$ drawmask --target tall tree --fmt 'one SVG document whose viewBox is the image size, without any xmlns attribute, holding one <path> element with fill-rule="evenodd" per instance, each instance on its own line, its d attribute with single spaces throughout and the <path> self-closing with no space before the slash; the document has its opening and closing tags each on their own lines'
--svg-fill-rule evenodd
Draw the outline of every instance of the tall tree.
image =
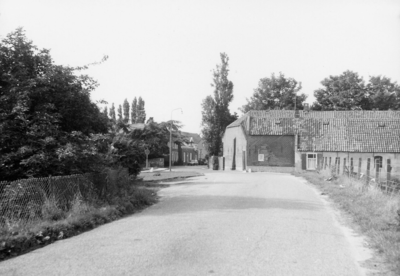
<svg viewBox="0 0 400 276">
<path fill-rule="evenodd" d="M 130 109 L 129 103 L 126 98 L 123 103 L 123 121 L 126 125 L 129 121 L 129 107 Z"/>
<path fill-rule="evenodd" d="M 108 108 L 106 105 L 103 112 L 104 114 L 108 119 Z"/>
<path fill-rule="evenodd" d="M 116 120 L 116 113 L 114 103 L 112 103 L 112 106 L 111 106 L 109 114 L 111 119 L 115 124 Z"/>
<path fill-rule="evenodd" d="M 363 78 L 356 73 L 351 71 L 346 71 L 338 76 L 329 76 L 329 78 L 325 78 L 321 83 L 324 87 L 314 91 L 314 95 L 317 101 L 313 104 L 312 108 L 316 110 L 356 110 L 358 109 L 367 110 L 371 109 L 371 104 L 368 91 L 367 90 Z"/>
<path fill-rule="evenodd" d="M 248 104 L 242 106 L 241 111 L 245 113 L 251 110 L 285 109 L 290 110 L 299 109 L 303 109 L 303 104 L 307 97 L 305 94 L 296 95 L 302 89 L 301 83 L 292 78 L 286 78 L 282 72 L 277 76 L 273 73 L 270 77 L 260 79 L 258 86 L 253 93 L 253 95 L 250 99 L 246 99 Z"/>
<path fill-rule="evenodd" d="M 108 121 L 95 103 L 90 100 L 90 92 L 97 87 L 97 83 L 89 76 L 76 74 L 77 69 L 55 64 L 51 58 L 49 50 L 39 48 L 26 38 L 25 33 L 22 29 L 18 29 L 9 34 L 0 43 L 0 180 L 11 180 L 20 178 L 77 173 L 88 171 L 96 151 L 91 145 L 89 136 L 98 133 L 106 133 Z M 68 155 L 71 162 L 63 162 Z"/>
<path fill-rule="evenodd" d="M 222 152 L 222 137 L 226 127 L 235 120 L 237 119 L 237 115 L 230 114 L 229 107 L 230 102 L 233 100 L 233 83 L 228 79 L 229 69 L 229 58 L 226 53 L 221 53 L 220 56 L 221 60 L 221 64 L 219 64 L 213 72 L 213 82 L 211 85 L 214 89 L 214 97 L 208 95 L 204 101 L 203 99 L 202 108 L 202 134 L 207 145 L 210 154 L 215 155 L 220 155 Z"/>
<path fill-rule="evenodd" d="M 122 114 L 122 108 L 121 103 L 118 107 L 118 121 L 121 122 L 122 122 L 123 117 Z"/>
<path fill-rule="evenodd" d="M 137 122 L 137 98 L 135 97 L 132 102 L 131 111 L 131 123 L 133 124 Z"/>
<path fill-rule="evenodd" d="M 145 102 L 144 101 L 140 96 L 138 100 L 137 111 L 137 122 L 140 123 L 144 123 L 146 118 L 145 106 Z"/>
</svg>

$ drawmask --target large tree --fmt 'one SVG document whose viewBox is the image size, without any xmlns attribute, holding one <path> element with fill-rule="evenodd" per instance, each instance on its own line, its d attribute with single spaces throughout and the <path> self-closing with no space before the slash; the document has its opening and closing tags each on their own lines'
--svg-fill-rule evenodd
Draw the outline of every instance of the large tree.
<svg viewBox="0 0 400 276">
<path fill-rule="evenodd" d="M 318 89 L 314 91 L 314 95 L 317 101 L 313 105 L 313 109 L 318 110 L 344 110 L 361 109 L 366 110 L 370 109 L 369 95 L 366 92 L 364 80 L 357 73 L 350 71 L 346 71 L 338 76 L 330 76 L 322 81 L 323 88 Z"/>
<path fill-rule="evenodd" d="M 202 101 L 202 134 L 207 146 L 209 153 L 213 155 L 222 155 L 222 137 L 226 127 L 235 120 L 237 119 L 237 115 L 230 114 L 229 107 L 230 102 L 233 100 L 233 83 L 228 79 L 229 69 L 229 58 L 226 53 L 221 53 L 220 56 L 221 60 L 221 64 L 219 64 L 213 72 L 213 82 L 211 85 L 214 89 L 214 97 L 208 96 Z"/>
<path fill-rule="evenodd" d="M 27 39 L 22 29 L 17 29 L 0 42 L 0 173 L 1 179 L 8 180 L 36 176 L 42 176 L 83 172 L 89 170 L 90 159 L 95 155 L 89 142 L 91 133 L 106 133 L 108 119 L 90 99 L 90 93 L 97 85 L 96 81 L 85 75 L 77 75 L 78 69 L 54 64 L 48 50 L 40 49 Z M 65 156 L 73 156 L 74 162 L 63 162 Z"/>
<path fill-rule="evenodd" d="M 366 86 L 366 89 L 370 104 L 369 109 L 384 110 L 390 110 L 388 109 L 396 110 L 400 110 L 400 86 L 395 82 L 393 82 L 388 78 L 384 76 L 371 76 Z"/>
<path fill-rule="evenodd" d="M 247 99 L 247 104 L 242 106 L 241 111 L 245 113 L 251 110 L 287 109 L 290 110 L 299 109 L 303 109 L 303 104 L 307 97 L 305 94 L 296 95 L 301 89 L 301 83 L 292 78 L 287 78 L 280 72 L 278 77 L 273 74 L 269 77 L 260 79 L 257 89 L 256 87 L 251 98 Z"/>
</svg>

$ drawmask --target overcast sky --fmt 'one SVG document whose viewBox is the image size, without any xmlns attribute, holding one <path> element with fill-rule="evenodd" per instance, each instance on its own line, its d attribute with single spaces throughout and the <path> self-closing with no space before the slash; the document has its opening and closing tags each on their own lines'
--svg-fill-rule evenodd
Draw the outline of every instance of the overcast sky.
<svg viewBox="0 0 400 276">
<path fill-rule="evenodd" d="M 24 27 L 27 35 L 38 47 L 51 49 L 51 54 L 56 64 L 76 66 L 99 61 L 105 55 L 110 56 L 106 62 L 85 72 L 100 82 L 99 88 L 92 93 L 93 100 L 104 99 L 110 103 L 121 104 L 126 97 L 131 104 L 134 97 L 141 97 L 145 100 L 147 117 L 153 117 L 158 122 L 170 119 L 172 109 L 183 107 L 183 115 L 178 112 L 173 112 L 173 118 L 183 122 L 185 131 L 200 133 L 201 102 L 208 95 L 212 95 L 212 71 L 220 61 L 219 53 L 226 52 L 230 59 L 230 79 L 234 84 L 234 97 L 230 111 L 242 113 L 238 110 L 252 94 L 260 79 L 280 72 L 301 82 L 303 87 L 302 92 L 309 95 L 308 102 L 313 102 L 313 91 L 320 87 L 320 82 L 330 75 L 338 75 L 348 69 L 357 72 L 367 80 L 370 75 L 384 75 L 400 83 L 400 0 L 322 1 L 305 1 L 293 0 L 261 1 L 215 0 L 211 1 L 167 0 L 153 1 L 117 0 L 111 1 L 89 0 L 0 0 L 0 38 L 19 27 Z"/>
</svg>

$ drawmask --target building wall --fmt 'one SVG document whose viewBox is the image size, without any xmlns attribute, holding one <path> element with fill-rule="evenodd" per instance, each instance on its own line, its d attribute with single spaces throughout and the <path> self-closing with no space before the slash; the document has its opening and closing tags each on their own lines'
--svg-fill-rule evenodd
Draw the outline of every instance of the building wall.
<svg viewBox="0 0 400 276">
<path fill-rule="evenodd" d="M 225 132 L 222 140 L 223 144 L 223 155 L 225 158 L 225 170 L 231 170 L 233 166 L 234 144 L 234 140 L 236 137 L 236 142 L 235 165 L 235 170 L 244 170 L 247 168 L 243 167 L 243 155 L 246 159 L 246 152 L 247 144 L 246 137 L 241 126 L 227 128 Z M 244 156 L 243 154 L 244 151 Z"/>
<path fill-rule="evenodd" d="M 295 167 L 295 136 L 291 135 L 269 135 L 267 136 L 248 136 L 248 166 L 282 167 Z"/>
<path fill-rule="evenodd" d="M 365 174 L 367 170 L 367 161 L 370 157 L 370 170 L 371 176 L 375 176 L 376 168 L 374 161 L 375 156 L 382 156 L 382 167 L 381 171 L 384 172 L 381 176 L 386 178 L 386 173 L 388 161 L 386 160 L 390 159 L 390 164 L 392 168 L 391 173 L 393 177 L 397 175 L 400 177 L 400 153 L 357 153 L 335 152 L 323 152 L 322 155 L 323 160 L 322 164 L 323 168 L 330 166 L 328 165 L 334 166 L 336 158 L 338 157 L 340 161 L 339 166 L 339 173 L 343 175 L 344 164 L 346 161 L 346 166 L 350 167 L 351 158 L 353 158 L 353 162 L 354 172 L 358 172 L 359 162 L 360 157 L 361 159 L 361 163 L 360 172 Z"/>
<path fill-rule="evenodd" d="M 189 161 L 193 160 L 197 160 L 198 158 L 198 154 L 196 150 L 194 148 L 190 147 L 184 147 L 183 145 L 182 150 L 182 158 L 183 164 L 187 164 Z"/>
</svg>

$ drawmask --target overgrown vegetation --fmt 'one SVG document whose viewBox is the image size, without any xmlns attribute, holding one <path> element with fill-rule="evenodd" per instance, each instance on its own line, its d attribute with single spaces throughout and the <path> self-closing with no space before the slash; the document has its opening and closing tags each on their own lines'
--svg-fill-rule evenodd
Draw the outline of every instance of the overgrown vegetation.
<svg viewBox="0 0 400 276">
<path fill-rule="evenodd" d="M 51 194 L 45 197 L 44 203 L 41 207 L 40 214 L 35 220 L 26 220 L 20 217 L 15 217 L 15 219 L 8 220 L 0 225 L 0 261 L 30 251 L 34 249 L 65 238 L 70 237 L 105 223 L 112 221 L 141 209 L 154 203 L 157 201 L 156 190 L 137 185 L 137 182 L 128 175 L 125 170 L 115 170 L 110 172 L 106 178 L 101 178 L 102 181 L 106 182 L 106 189 L 93 194 L 92 198 L 84 199 L 77 193 L 67 208 L 61 203 L 61 199 Z M 96 183 L 97 187 L 101 187 L 102 183 Z"/>
<path fill-rule="evenodd" d="M 319 173 L 307 172 L 296 174 L 305 178 L 310 182 L 316 185 L 321 191 L 329 196 L 338 207 L 350 214 L 354 222 L 359 225 L 361 230 L 369 239 L 369 243 L 380 253 L 384 256 L 395 275 L 400 275 L 400 196 L 397 194 L 386 194 L 373 184 L 367 185 L 363 182 L 359 180 L 345 176 L 341 176 L 338 178 L 332 178 L 332 181 L 325 181 L 331 177 L 330 171 L 323 171 Z"/>
</svg>

